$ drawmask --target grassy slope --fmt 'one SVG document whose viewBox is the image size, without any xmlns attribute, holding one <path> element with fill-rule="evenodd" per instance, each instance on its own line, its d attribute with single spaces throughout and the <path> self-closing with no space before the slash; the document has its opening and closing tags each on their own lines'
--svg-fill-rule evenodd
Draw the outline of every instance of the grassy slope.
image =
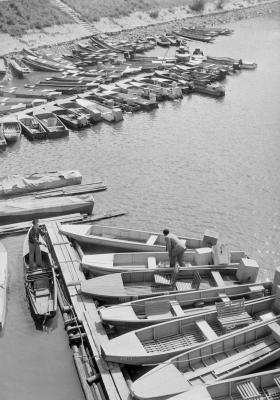
<svg viewBox="0 0 280 400">
<path fill-rule="evenodd" d="M 71 21 L 70 17 L 57 8 L 47 0 L 10 0 L 6 1 L 0 2 L 0 33 L 7 33 L 18 36 L 30 29 L 37 28 L 39 29 L 57 24 L 69 23 Z"/>
<path fill-rule="evenodd" d="M 168 8 L 178 6 L 185 6 L 192 3 L 194 0 L 77 0 L 62 0 L 66 3 L 71 7 L 80 13 L 86 20 L 91 21 L 96 21 L 103 17 L 109 17 L 113 18 L 128 15 L 135 11 L 142 11 L 157 10 L 161 8 Z"/>
</svg>

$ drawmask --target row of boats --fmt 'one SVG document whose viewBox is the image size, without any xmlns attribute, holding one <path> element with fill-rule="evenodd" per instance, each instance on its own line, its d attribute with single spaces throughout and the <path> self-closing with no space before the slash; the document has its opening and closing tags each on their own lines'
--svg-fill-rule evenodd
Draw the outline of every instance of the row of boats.
<svg viewBox="0 0 280 400">
<path fill-rule="evenodd" d="M 108 362 L 137 366 L 137 370 L 128 368 L 133 382 L 129 385 L 134 398 L 146 400 L 185 400 L 195 395 L 200 399 L 258 399 L 279 397 L 262 397 L 266 393 L 280 394 L 278 377 L 279 370 L 242 377 L 279 358 L 280 326 L 279 308 L 280 304 L 279 278 L 280 270 L 276 271 L 274 281 L 257 282 L 258 264 L 241 251 L 231 251 L 224 245 L 220 245 L 216 232 L 206 232 L 201 239 L 183 238 L 186 243 L 185 259 L 186 267 L 180 269 L 175 278 L 169 267 L 162 234 L 103 226 L 61 225 L 60 232 L 81 244 L 123 249 L 126 253 L 111 253 L 88 255 L 82 255 L 81 264 L 85 271 L 96 276 L 81 283 L 81 292 L 107 305 L 99 307 L 99 314 L 105 327 L 109 327 L 108 333 L 111 339 L 101 345 L 101 356 Z"/>
</svg>

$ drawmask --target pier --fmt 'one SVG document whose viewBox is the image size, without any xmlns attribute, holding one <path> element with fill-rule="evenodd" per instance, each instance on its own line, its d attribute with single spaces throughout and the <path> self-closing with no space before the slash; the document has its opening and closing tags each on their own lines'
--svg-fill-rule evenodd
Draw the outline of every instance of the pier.
<svg viewBox="0 0 280 400">
<path fill-rule="evenodd" d="M 100 345 L 109 340 L 107 335 L 103 327 L 94 301 L 90 298 L 80 293 L 80 283 L 85 280 L 85 276 L 81 270 L 78 252 L 74 248 L 65 235 L 59 232 L 60 221 L 50 221 L 45 224 L 50 240 L 54 255 L 61 275 L 62 282 L 61 286 L 69 301 L 62 300 L 62 296 L 60 291 L 59 301 L 65 324 L 66 330 L 69 335 L 69 342 L 73 352 L 73 356 L 79 377 L 85 396 L 87 400 L 104 399 L 104 397 L 111 400 L 128 400 L 131 398 L 128 386 L 121 370 L 118 364 L 108 363 L 101 358 L 100 351 Z"/>
</svg>

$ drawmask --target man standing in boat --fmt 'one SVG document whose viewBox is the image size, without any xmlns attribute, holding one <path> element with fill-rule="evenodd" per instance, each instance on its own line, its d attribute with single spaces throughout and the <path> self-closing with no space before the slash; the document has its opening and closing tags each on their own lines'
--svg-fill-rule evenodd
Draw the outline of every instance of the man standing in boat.
<svg viewBox="0 0 280 400">
<path fill-rule="evenodd" d="M 170 233 L 169 229 L 165 229 L 164 228 L 163 233 L 165 237 L 166 249 L 166 251 L 168 251 L 170 263 L 170 268 L 174 268 L 174 272 L 179 272 L 175 270 L 176 262 L 177 261 L 180 267 L 184 267 L 185 265 L 184 260 L 183 262 L 184 252 L 186 248 L 184 240 L 180 239 L 174 234 Z"/>
<path fill-rule="evenodd" d="M 42 243 L 39 239 L 39 234 L 43 235 L 46 233 L 39 226 L 39 220 L 35 218 L 32 222 L 32 226 L 29 232 L 28 238 L 29 242 L 29 265 L 31 268 L 36 266 L 37 265 L 41 266 L 42 264 L 42 257 L 41 253 L 40 246 Z"/>
</svg>

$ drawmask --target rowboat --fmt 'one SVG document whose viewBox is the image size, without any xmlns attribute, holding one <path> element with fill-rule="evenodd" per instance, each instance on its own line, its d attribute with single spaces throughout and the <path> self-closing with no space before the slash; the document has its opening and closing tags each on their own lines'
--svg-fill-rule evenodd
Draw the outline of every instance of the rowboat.
<svg viewBox="0 0 280 400">
<path fill-rule="evenodd" d="M 39 121 L 42 125 L 46 131 L 47 135 L 47 137 L 51 139 L 54 138 L 58 138 L 63 137 L 69 135 L 69 131 L 60 119 L 53 113 L 46 111 L 39 111 L 41 112 L 34 113 L 34 115 L 35 119 Z"/>
<path fill-rule="evenodd" d="M 202 84 L 198 82 L 196 82 L 193 86 L 194 91 L 198 93 L 204 94 L 216 97 L 221 97 L 225 96 L 225 91 L 224 87 L 210 84 Z"/>
<path fill-rule="evenodd" d="M 139 271 L 160 269 L 164 271 L 170 267 L 168 252 L 134 252 L 132 253 L 110 253 L 98 254 L 84 255 L 82 259 L 82 264 L 83 268 L 91 272 L 95 275 L 103 275 L 111 273 L 119 273 L 129 271 Z M 245 257 L 245 253 L 236 251 L 231 253 L 222 260 L 221 258 L 222 263 L 219 263 L 216 256 L 216 248 L 211 248 L 208 247 L 191 250 L 186 250 L 184 254 L 184 261 L 187 266 L 196 265 L 206 265 L 221 264 L 230 265 L 230 263 L 235 263 L 240 262 L 242 257 Z"/>
<path fill-rule="evenodd" d="M 251 62 L 245 61 L 241 59 L 235 59 L 228 57 L 221 57 L 207 56 L 207 60 L 214 63 L 229 65 L 238 65 L 238 68 L 241 69 L 255 69 L 257 68 L 257 64 L 255 62 Z"/>
<path fill-rule="evenodd" d="M 265 371 L 236 378 L 228 379 L 205 386 L 196 386 L 186 393 L 182 393 L 173 397 L 169 398 L 169 400 L 186 400 L 196 398 L 200 400 L 233 400 L 231 399 L 240 400 L 276 400 L 280 398 L 280 368 L 276 368 L 276 369 Z"/>
<path fill-rule="evenodd" d="M 24 75 L 28 73 L 30 73 L 30 69 L 22 62 L 18 59 L 14 58 L 11 58 L 8 63 L 13 75 L 19 78 L 24 78 Z"/>
<path fill-rule="evenodd" d="M 53 189 L 65 186 L 75 185 L 79 185 L 82 180 L 82 176 L 79 171 L 71 170 L 60 170 L 56 171 L 41 173 L 35 173 L 28 175 L 11 175 L 0 177 L 0 197 L 8 197 L 28 194 L 29 193 L 38 191 L 43 190 Z"/>
<path fill-rule="evenodd" d="M 3 329 L 5 323 L 6 313 L 6 298 L 7 294 L 8 276 L 8 265 L 7 252 L 3 244 L 0 241 L 0 330 Z"/>
<path fill-rule="evenodd" d="M 23 248 L 23 259 L 24 271 L 25 287 L 31 313 L 34 319 L 45 319 L 53 317 L 55 315 L 57 308 L 57 284 L 53 261 L 46 244 L 41 236 L 39 239 L 41 243 L 40 247 L 42 258 L 42 265 L 33 267 L 29 266 L 29 243 L 28 238 L 29 232 L 27 233 Z"/>
<path fill-rule="evenodd" d="M 18 119 L 22 127 L 23 134 L 31 141 L 36 140 L 46 139 L 47 137 L 47 132 L 46 130 L 40 122 L 39 120 L 34 118 L 33 116 L 25 114 L 21 114 L 23 115 L 18 115 Z"/>
<path fill-rule="evenodd" d="M 88 119 L 82 116 L 77 113 L 73 113 L 73 112 L 64 108 L 62 108 L 58 106 L 52 106 L 50 110 L 53 113 L 61 120 L 63 124 L 65 124 L 68 128 L 75 129 L 80 129 L 86 126 L 88 126 Z"/>
<path fill-rule="evenodd" d="M 94 203 L 92 196 L 86 195 L 82 195 L 78 196 L 67 196 L 43 198 L 38 198 L 30 196 L 26 196 L 13 199 L 5 200 L 0 200 L 0 225 L 5 224 L 25 221 L 29 221 L 35 218 L 46 218 L 61 215 L 65 215 L 75 213 L 84 213 L 91 214 L 93 209 Z"/>
<path fill-rule="evenodd" d="M 7 142 L 7 143 L 16 141 L 20 138 L 21 134 L 21 126 L 17 118 L 13 117 L 5 117 L 5 120 L 2 120 L 1 127 L 2 132 Z"/>
<path fill-rule="evenodd" d="M 189 316 L 163 323 L 143 328 L 123 334 L 105 343 L 101 347 L 103 357 L 108 361 L 134 365 L 140 365 L 150 363 L 160 363 L 176 355 L 201 345 L 209 341 L 217 339 L 223 335 L 241 328 L 250 324 L 273 319 L 280 314 L 275 304 L 275 296 L 268 296 L 268 297 L 247 302 L 242 299 L 231 301 L 228 299 L 222 304 L 218 303 L 215 311 Z M 221 317 L 221 309 L 227 317 L 227 323 L 225 323 L 226 319 Z M 149 311 L 152 313 L 156 308 L 151 307 Z"/>
<path fill-rule="evenodd" d="M 181 268 L 179 272 L 167 271 L 162 272 L 161 270 L 125 272 L 118 274 L 112 274 L 90 279 L 82 282 L 81 287 L 81 291 L 86 294 L 90 295 L 99 300 L 106 302 L 122 302 L 144 298 L 185 291 L 209 289 L 218 286 L 222 287 L 234 285 L 239 285 L 242 283 L 252 283 L 256 281 L 259 267 L 255 260 L 245 259 L 241 259 L 241 262 L 230 266 L 193 267 Z"/>
<path fill-rule="evenodd" d="M 248 301 L 257 298 L 261 298 L 267 293 L 271 293 L 272 287 L 272 283 L 268 281 L 250 284 L 234 285 L 222 288 L 218 287 L 204 290 L 190 291 L 159 296 L 145 299 L 137 300 L 108 307 L 103 307 L 99 308 L 99 314 L 104 324 L 112 325 L 118 327 L 125 327 L 131 329 L 139 328 L 163 322 L 203 313 L 212 312 L 215 308 L 215 304 L 224 300 L 235 300 L 243 298 Z M 153 313 L 149 311 L 151 307 L 152 302 L 157 311 Z"/>
<path fill-rule="evenodd" d="M 88 125 L 89 125 L 91 121 L 92 123 L 91 114 L 88 112 L 81 106 L 75 102 L 73 101 L 63 100 L 65 101 L 61 101 L 57 102 L 57 105 L 62 108 L 66 110 L 68 110 L 73 113 L 75 113 L 81 117 L 82 117 L 84 121 L 86 119 Z"/>
<path fill-rule="evenodd" d="M 77 104 L 81 107 L 86 110 L 86 112 L 90 114 L 92 120 L 95 122 L 101 121 L 101 114 L 100 110 L 97 109 L 95 104 L 87 99 L 77 98 L 76 101 Z"/>
<path fill-rule="evenodd" d="M 82 224 L 72 225 L 66 224 L 60 227 L 62 233 L 82 243 L 86 243 L 117 248 L 134 251 L 165 251 L 166 249 L 164 235 L 162 234 L 152 232 L 128 229 L 116 227 L 96 225 Z M 186 248 L 196 248 L 216 245 L 218 236 L 217 233 L 208 231 L 206 230 L 202 239 L 185 238 L 180 237 L 186 241 Z"/>
<path fill-rule="evenodd" d="M 181 393 L 186 393 L 194 386 L 214 383 L 218 381 L 244 375 L 270 363 L 280 357 L 280 316 L 275 319 L 255 324 L 250 326 L 225 335 L 215 340 L 171 358 L 163 364 L 160 364 L 136 380 L 131 386 L 131 392 L 135 398 L 143 400 L 163 400 Z"/>
<path fill-rule="evenodd" d="M 165 47 L 169 47 L 171 45 L 171 41 L 169 41 L 167 37 L 163 36 L 159 36 L 157 39 L 157 44 L 160 46 Z"/>
</svg>

